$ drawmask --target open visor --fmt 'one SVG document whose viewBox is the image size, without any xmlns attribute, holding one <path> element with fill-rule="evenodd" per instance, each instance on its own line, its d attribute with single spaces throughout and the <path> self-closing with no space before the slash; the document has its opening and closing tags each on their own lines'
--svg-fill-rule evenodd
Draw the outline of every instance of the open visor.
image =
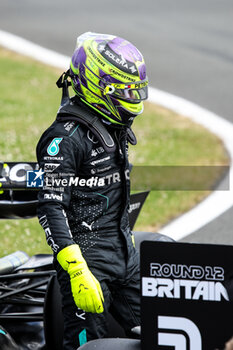
<svg viewBox="0 0 233 350">
<path fill-rule="evenodd" d="M 146 80 L 138 82 L 123 84 L 112 83 L 107 85 L 104 90 L 104 95 L 108 94 L 118 99 L 126 100 L 127 101 L 133 103 L 138 103 L 148 98 L 148 81 L 146 78 Z"/>
</svg>

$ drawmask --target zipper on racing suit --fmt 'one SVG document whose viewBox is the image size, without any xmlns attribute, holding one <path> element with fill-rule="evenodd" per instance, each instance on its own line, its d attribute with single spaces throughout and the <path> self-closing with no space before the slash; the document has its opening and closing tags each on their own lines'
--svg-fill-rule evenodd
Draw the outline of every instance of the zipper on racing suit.
<svg viewBox="0 0 233 350">
<path fill-rule="evenodd" d="M 121 179 L 123 186 L 122 210 L 120 222 L 120 231 L 122 235 L 125 242 L 127 257 L 129 252 L 129 247 L 128 243 L 131 242 L 131 235 L 129 225 L 128 215 L 129 197 L 130 186 L 129 173 L 129 166 L 127 150 L 128 146 L 127 141 L 127 128 L 123 128 L 117 133 L 115 130 L 115 136 L 118 148 L 119 156 L 119 160 L 121 164 Z"/>
</svg>

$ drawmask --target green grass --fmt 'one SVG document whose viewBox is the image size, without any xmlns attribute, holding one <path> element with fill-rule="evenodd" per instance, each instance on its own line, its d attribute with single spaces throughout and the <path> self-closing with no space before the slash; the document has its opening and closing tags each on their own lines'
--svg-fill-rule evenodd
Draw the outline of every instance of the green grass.
<svg viewBox="0 0 233 350">
<path fill-rule="evenodd" d="M 36 161 L 35 148 L 41 134 L 54 120 L 60 101 L 61 91 L 56 88 L 55 82 L 62 72 L 4 50 L 0 48 L 0 72 L 1 76 L 0 85 L 1 94 L 0 99 L 1 103 L 0 116 L 1 125 L 0 132 L 0 159 L 5 162 L 16 161 Z M 224 147 L 218 139 L 203 128 L 194 124 L 189 120 L 157 106 L 153 106 L 147 103 L 144 114 L 136 118 L 134 125 L 134 130 L 137 135 L 138 143 L 137 147 L 130 147 L 130 159 L 134 165 L 219 165 L 226 164 L 228 160 Z M 137 230 L 141 229 L 155 231 L 171 219 L 186 211 L 206 196 L 208 191 L 152 191 L 147 200 L 135 228 Z M 29 254 L 51 252 L 45 241 L 44 233 L 36 218 L 24 220 L 0 220 L 1 243 L 0 250 L 0 257 L 16 250 L 23 250 Z"/>
<path fill-rule="evenodd" d="M 1 90 L 0 101 L 1 105 L 0 116 L 1 125 L 0 130 L 0 160 L 5 161 L 36 161 L 35 149 L 41 134 L 54 120 L 60 101 L 61 91 L 57 89 L 55 83 L 58 77 L 61 72 L 7 51 L 0 49 L 0 92 Z M 10 253 L 16 250 L 22 250 L 31 255 L 36 253 L 47 252 L 51 253 L 51 249 L 47 246 L 44 233 L 38 222 L 37 218 L 22 220 L 0 220 L 0 233 L 1 237 L 0 256 Z"/>
</svg>

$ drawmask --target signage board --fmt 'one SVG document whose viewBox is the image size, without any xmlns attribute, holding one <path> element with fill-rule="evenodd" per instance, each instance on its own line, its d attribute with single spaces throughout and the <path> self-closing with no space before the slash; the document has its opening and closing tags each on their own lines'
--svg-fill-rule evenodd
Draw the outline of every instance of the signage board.
<svg viewBox="0 0 233 350">
<path fill-rule="evenodd" d="M 225 344 L 233 335 L 233 246 L 206 244 L 198 244 L 167 242 L 145 241 L 141 243 L 141 304 L 142 326 L 142 350 L 212 350 L 223 349 Z"/>
</svg>

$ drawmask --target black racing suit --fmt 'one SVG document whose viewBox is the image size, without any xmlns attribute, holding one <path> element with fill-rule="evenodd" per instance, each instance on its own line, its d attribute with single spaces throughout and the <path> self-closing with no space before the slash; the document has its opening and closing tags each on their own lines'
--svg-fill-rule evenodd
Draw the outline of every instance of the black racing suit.
<svg viewBox="0 0 233 350">
<path fill-rule="evenodd" d="M 89 340 L 107 336 L 106 314 L 109 310 L 125 329 L 126 333 L 132 328 L 140 324 L 140 287 L 138 254 L 134 247 L 129 227 L 128 212 L 130 183 L 129 176 L 127 129 L 122 127 L 118 129 L 107 128 L 115 142 L 116 150 L 108 153 L 103 146 L 93 134 L 88 127 L 75 121 L 70 121 L 67 115 L 67 121 L 56 121 L 44 132 L 37 146 L 37 156 L 40 167 L 45 171 L 44 177 L 44 187 L 39 193 L 38 215 L 40 223 L 45 231 L 47 241 L 54 253 L 55 259 L 55 265 L 63 299 L 64 326 L 64 350 L 75 350 L 81 345 Z M 56 254 L 62 249 L 74 243 L 78 243 L 89 268 L 101 284 L 105 301 L 103 314 L 86 313 L 76 307 L 71 292 L 69 274 L 64 271 L 56 260 Z"/>
</svg>

